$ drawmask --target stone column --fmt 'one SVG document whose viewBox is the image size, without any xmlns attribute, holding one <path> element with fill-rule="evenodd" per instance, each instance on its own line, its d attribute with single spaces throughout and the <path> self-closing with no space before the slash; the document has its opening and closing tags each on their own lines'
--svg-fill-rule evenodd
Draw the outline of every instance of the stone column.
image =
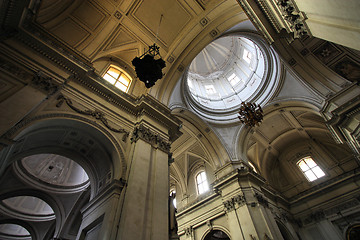
<svg viewBox="0 0 360 240">
<path fill-rule="evenodd" d="M 145 125 L 147 123 L 143 122 L 135 128 L 132 138 L 132 151 L 128 165 L 128 183 L 125 192 L 125 198 L 123 210 L 121 217 L 119 232 L 120 239 L 145 239 L 169 240 L 168 219 L 169 215 L 168 210 L 169 184 L 169 162 L 168 164 L 170 145 L 169 141 L 153 128 Z"/>
</svg>

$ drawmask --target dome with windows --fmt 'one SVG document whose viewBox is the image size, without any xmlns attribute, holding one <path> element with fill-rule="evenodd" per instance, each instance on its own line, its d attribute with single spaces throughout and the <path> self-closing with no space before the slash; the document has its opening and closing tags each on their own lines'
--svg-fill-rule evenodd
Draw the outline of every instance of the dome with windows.
<svg viewBox="0 0 360 240">
<path fill-rule="evenodd" d="M 224 110 L 230 110 L 239 106 L 243 100 L 245 101 L 252 97 L 259 87 L 264 79 L 265 67 L 264 55 L 256 43 L 246 37 L 232 36 L 225 36 L 212 42 L 199 53 L 192 62 L 189 68 L 187 79 L 187 85 L 192 99 L 203 108 L 215 110 L 219 111 Z"/>
</svg>

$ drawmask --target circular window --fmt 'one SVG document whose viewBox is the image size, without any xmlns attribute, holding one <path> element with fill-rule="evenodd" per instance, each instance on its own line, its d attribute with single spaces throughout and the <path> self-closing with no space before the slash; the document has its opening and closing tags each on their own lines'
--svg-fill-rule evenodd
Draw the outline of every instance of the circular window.
<svg viewBox="0 0 360 240">
<path fill-rule="evenodd" d="M 242 102 L 255 102 L 258 104 L 265 103 L 271 96 L 275 89 L 274 84 L 277 77 L 278 62 L 272 49 L 263 42 L 257 35 L 245 34 L 239 35 L 230 35 L 219 38 L 209 44 L 194 58 L 189 67 L 187 72 L 184 76 L 185 90 L 185 95 L 188 103 L 199 115 L 204 117 L 209 121 L 239 121 L 236 115 Z"/>
</svg>

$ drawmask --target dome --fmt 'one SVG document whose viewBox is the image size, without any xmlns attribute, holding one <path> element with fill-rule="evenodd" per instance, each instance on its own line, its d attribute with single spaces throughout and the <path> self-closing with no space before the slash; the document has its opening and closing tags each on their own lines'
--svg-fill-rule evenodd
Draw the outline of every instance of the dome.
<svg viewBox="0 0 360 240">
<path fill-rule="evenodd" d="M 52 185 L 60 186 L 65 187 L 72 187 L 84 184 L 88 182 L 88 176 L 83 168 L 78 164 L 74 161 L 66 157 L 54 154 L 36 154 L 38 155 L 33 155 L 23 158 L 21 161 L 23 168 L 35 178 Z"/>
<path fill-rule="evenodd" d="M 5 224 L 0 224 L 0 236 L 3 235 L 7 237 L 12 237 L 13 239 L 20 238 L 25 238 L 27 237 L 31 239 L 30 233 L 23 227 L 17 224 L 7 223 Z"/>
<path fill-rule="evenodd" d="M 233 36 L 225 36 L 212 42 L 201 51 L 192 62 L 189 68 L 187 79 L 187 85 L 193 100 L 202 107 L 208 110 L 213 110 L 220 111 L 233 109 L 239 106 L 241 102 L 249 99 L 256 92 L 264 78 L 265 68 L 265 63 L 263 54 L 259 47 L 251 40 L 245 37 Z"/>
<path fill-rule="evenodd" d="M 54 219 L 55 215 L 53 209 L 44 201 L 39 198 L 32 196 L 18 196 L 14 197 L 8 198 L 2 201 L 2 203 L 7 209 L 7 211 L 11 211 L 15 213 L 20 213 L 22 217 L 26 218 L 30 218 L 34 220 L 36 219 L 40 220 L 45 218 L 48 219 Z M 16 216 L 19 217 L 19 215 Z"/>
</svg>

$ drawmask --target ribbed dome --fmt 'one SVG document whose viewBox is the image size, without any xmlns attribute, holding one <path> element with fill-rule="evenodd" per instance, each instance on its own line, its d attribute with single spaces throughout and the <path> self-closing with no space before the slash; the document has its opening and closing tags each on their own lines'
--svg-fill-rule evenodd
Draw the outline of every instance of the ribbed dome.
<svg viewBox="0 0 360 240">
<path fill-rule="evenodd" d="M 238 106 L 241 102 L 250 98 L 258 89 L 264 77 L 265 69 L 264 57 L 259 47 L 252 41 L 244 37 L 234 36 L 227 36 L 218 39 L 212 42 L 199 53 L 192 62 L 189 68 L 187 82 L 192 98 L 199 104 L 209 110 L 220 110 L 233 109 Z"/>
<path fill-rule="evenodd" d="M 226 68 L 229 63 L 232 59 L 236 48 L 237 47 L 236 42 L 234 38 L 229 37 L 227 38 L 221 38 L 211 43 L 200 52 L 197 56 L 192 62 L 190 66 L 189 71 L 193 74 L 197 74 L 198 78 L 215 77 L 215 75 L 221 75 Z"/>
</svg>

